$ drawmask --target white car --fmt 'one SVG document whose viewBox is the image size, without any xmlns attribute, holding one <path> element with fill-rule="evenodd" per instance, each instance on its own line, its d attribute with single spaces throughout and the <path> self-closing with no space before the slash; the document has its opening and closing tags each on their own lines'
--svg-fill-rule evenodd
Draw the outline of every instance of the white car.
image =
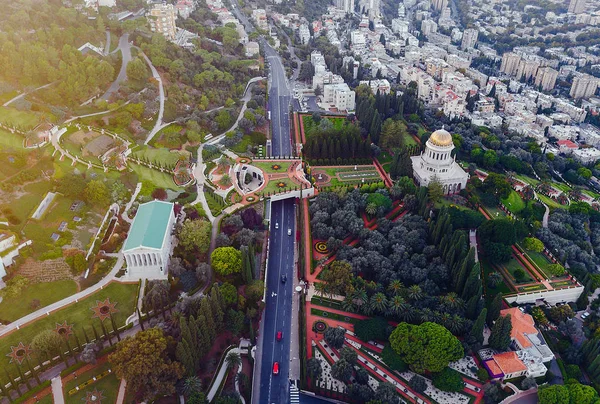
<svg viewBox="0 0 600 404">
<path fill-rule="evenodd" d="M 590 313 L 586 311 L 587 312 L 584 312 L 581 316 L 582 319 L 586 319 L 590 314 Z"/>
<path fill-rule="evenodd" d="M 279 225 L 277 221 L 275 224 L 275 229 L 278 229 L 279 227 Z"/>
<path fill-rule="evenodd" d="M 292 231 L 289 227 L 287 232 L 288 236 L 291 236 L 292 232 Z"/>
</svg>

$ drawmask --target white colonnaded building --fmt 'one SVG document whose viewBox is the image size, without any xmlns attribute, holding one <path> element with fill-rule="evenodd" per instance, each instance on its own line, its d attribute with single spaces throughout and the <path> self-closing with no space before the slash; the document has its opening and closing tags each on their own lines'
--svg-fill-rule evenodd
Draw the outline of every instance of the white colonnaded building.
<svg viewBox="0 0 600 404">
<path fill-rule="evenodd" d="M 451 134 L 443 128 L 432 133 L 426 144 L 425 150 L 418 156 L 411 157 L 414 177 L 420 186 L 427 187 L 432 181 L 437 180 L 443 187 L 444 194 L 454 194 L 465 188 L 468 180 L 469 176 L 455 160 L 451 153 L 454 148 L 453 140 Z"/>
<path fill-rule="evenodd" d="M 141 279 L 167 279 L 168 275 L 167 267 L 171 251 L 171 232 L 175 223 L 174 204 L 156 200 L 140 205 L 132 224 L 123 249 L 124 256 L 127 264 L 127 277 Z"/>
</svg>

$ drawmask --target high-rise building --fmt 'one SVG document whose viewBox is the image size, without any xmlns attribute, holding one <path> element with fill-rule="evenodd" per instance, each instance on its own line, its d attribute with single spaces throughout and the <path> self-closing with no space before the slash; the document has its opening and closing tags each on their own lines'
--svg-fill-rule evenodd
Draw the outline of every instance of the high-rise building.
<svg viewBox="0 0 600 404">
<path fill-rule="evenodd" d="M 432 20 L 423 20 L 421 24 L 421 30 L 422 34 L 426 37 L 433 33 L 437 32 L 438 28 L 438 25 Z"/>
<path fill-rule="evenodd" d="M 466 49 L 473 48 L 477 42 L 478 36 L 478 30 L 474 29 L 466 29 L 463 34 L 461 46 L 462 49 Z"/>
<path fill-rule="evenodd" d="M 542 67 L 537 70 L 535 81 L 535 86 L 540 87 L 544 91 L 549 91 L 553 89 L 555 85 L 558 75 L 558 71 L 549 67 Z"/>
<path fill-rule="evenodd" d="M 501 66 L 500 71 L 508 75 L 515 76 L 517 72 L 521 58 L 518 54 L 512 52 L 508 52 L 503 54 Z"/>
<path fill-rule="evenodd" d="M 529 59 L 521 59 L 517 71 L 516 76 L 519 80 L 523 77 L 526 81 L 535 76 L 536 73 L 541 64 L 539 60 L 535 58 Z"/>
<path fill-rule="evenodd" d="M 586 0 L 571 0 L 569 4 L 568 11 L 570 13 L 579 14 L 584 12 L 586 7 Z"/>
<path fill-rule="evenodd" d="M 598 87 L 599 79 L 593 76 L 586 74 L 580 74 L 574 78 L 570 91 L 570 96 L 573 98 L 588 98 L 594 95 Z"/>
<path fill-rule="evenodd" d="M 173 4 L 155 4 L 153 8 L 149 12 L 147 16 L 152 32 L 158 32 L 170 40 L 174 40 L 176 35 L 176 27 L 175 23 L 176 15 L 176 10 Z"/>
<path fill-rule="evenodd" d="M 353 13 L 355 7 L 354 0 L 336 0 L 336 7 L 341 10 L 345 11 L 347 13 Z"/>
<path fill-rule="evenodd" d="M 432 2 L 431 4 L 434 10 L 441 10 L 448 6 L 448 0 L 432 0 Z"/>
</svg>

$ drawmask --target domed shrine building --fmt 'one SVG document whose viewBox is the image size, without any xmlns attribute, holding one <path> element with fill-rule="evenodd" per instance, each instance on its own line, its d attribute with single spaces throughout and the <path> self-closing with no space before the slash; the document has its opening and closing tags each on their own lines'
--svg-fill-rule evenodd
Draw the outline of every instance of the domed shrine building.
<svg viewBox="0 0 600 404">
<path fill-rule="evenodd" d="M 412 161 L 414 178 L 420 186 L 427 187 L 432 181 L 437 180 L 443 187 L 444 194 L 454 194 L 465 188 L 469 176 L 455 160 L 452 154 L 454 146 L 451 134 L 442 128 L 432 133 L 426 144 L 425 150 L 418 156 L 411 157 Z"/>
</svg>

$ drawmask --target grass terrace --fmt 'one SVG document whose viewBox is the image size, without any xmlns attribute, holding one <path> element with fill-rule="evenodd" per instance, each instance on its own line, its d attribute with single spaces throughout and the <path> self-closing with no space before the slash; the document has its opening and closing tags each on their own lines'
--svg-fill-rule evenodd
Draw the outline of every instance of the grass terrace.
<svg viewBox="0 0 600 404">
<path fill-rule="evenodd" d="M 505 205 L 508 210 L 514 214 L 517 214 L 522 211 L 525 207 L 525 203 L 520 196 L 516 191 L 512 190 L 508 197 L 506 199 L 502 199 L 502 203 Z"/>
<path fill-rule="evenodd" d="M 529 177 L 525 175 L 520 174 L 516 174 L 515 177 L 516 178 L 521 181 L 525 183 L 530 185 L 535 186 L 541 182 L 536 179 Z"/>
<path fill-rule="evenodd" d="M 381 177 L 374 165 L 353 166 L 339 166 L 335 167 L 325 166 L 324 167 L 316 166 L 312 168 L 312 172 L 319 185 L 326 186 L 338 186 L 361 183 L 364 177 L 365 182 L 381 181 Z M 323 173 L 329 177 L 329 182 L 321 182 L 318 178 L 318 173 Z"/>
<path fill-rule="evenodd" d="M 529 283 L 536 282 L 525 269 L 517 259 L 512 256 L 510 260 L 506 263 L 502 265 L 510 274 L 517 284 Z M 520 279 L 516 278 L 515 273 L 519 269 L 524 272 L 524 276 Z"/>
<path fill-rule="evenodd" d="M 23 130 L 28 130 L 32 129 L 37 126 L 41 122 L 40 117 L 37 113 L 21 111 L 14 108 L 0 106 L 0 122 L 1 122 L 10 126 L 14 126 Z"/>
<path fill-rule="evenodd" d="M 0 147 L 3 151 L 9 148 L 25 151 L 23 152 L 28 152 L 28 149 L 23 149 L 23 140 L 25 139 L 17 134 L 14 134 L 1 128 L 0 129 Z"/>
<path fill-rule="evenodd" d="M 568 205 L 561 205 L 560 203 L 553 199 L 541 194 L 542 193 L 537 193 L 538 196 L 542 202 L 543 202 L 551 208 L 558 209 L 568 209 Z"/>
<path fill-rule="evenodd" d="M 325 318 L 329 318 L 335 320 L 348 323 L 354 324 L 360 320 L 357 319 L 352 317 L 340 315 L 336 313 L 329 312 L 327 311 L 314 308 L 311 308 L 311 314 L 321 317 Z"/>
<path fill-rule="evenodd" d="M 539 252 L 527 250 L 525 250 L 527 255 L 537 266 L 545 275 L 549 279 L 554 278 L 558 278 L 551 273 L 547 271 L 548 266 L 552 264 L 550 260 L 543 252 Z"/>
<path fill-rule="evenodd" d="M 485 282 L 486 298 L 491 300 L 496 293 L 500 292 L 504 294 L 512 293 L 512 290 L 503 277 L 501 283 L 495 288 L 490 288 L 488 284 L 487 285 L 487 280 L 490 274 L 497 271 L 492 266 L 486 259 L 482 259 L 480 262 L 483 269 L 484 279 Z"/>
<path fill-rule="evenodd" d="M 302 118 L 304 129 L 305 134 L 308 134 L 312 129 L 314 127 L 318 125 L 313 120 L 311 115 L 302 115 Z M 323 116 L 322 119 L 327 119 L 332 122 L 334 128 L 340 130 L 346 121 L 346 118 L 342 117 L 331 117 Z"/>
<path fill-rule="evenodd" d="M 118 326 L 123 326 L 127 318 L 134 312 L 138 287 L 138 283 L 123 284 L 125 283 L 112 282 L 101 290 L 88 297 L 51 314 L 40 318 L 34 322 L 23 326 L 19 329 L 0 338 L 0 367 L 10 370 L 11 374 L 16 377 L 17 373 L 13 365 L 9 366 L 9 359 L 5 354 L 11 352 L 11 346 L 16 346 L 21 342 L 29 344 L 35 336 L 42 331 L 55 329 L 57 324 L 66 321 L 68 325 L 73 325 L 73 330 L 77 335 L 81 343 L 85 342 L 83 331 L 84 326 L 89 339 L 93 339 L 92 323 L 100 335 L 102 333 L 99 319 L 92 319 L 93 314 L 91 307 L 95 306 L 97 301 L 103 301 L 109 297 L 111 303 L 116 303 L 117 312 L 114 316 Z M 0 382 L 8 382 L 5 374 L 0 374 Z M 75 338 L 71 336 L 70 343 L 72 347 L 76 342 Z M 107 328 L 112 329 L 110 322 L 106 321 Z"/>
<path fill-rule="evenodd" d="M 110 364 L 106 362 L 97 367 L 84 373 L 77 373 L 77 377 L 64 384 L 63 389 L 64 395 L 66 402 L 75 403 L 85 402 L 87 393 L 96 390 L 102 393 L 103 398 L 102 403 L 109 404 L 115 403 L 117 398 L 120 382 L 114 373 L 111 373 L 88 385 L 82 388 L 74 394 L 68 394 L 71 390 L 91 379 L 100 375 L 110 369 Z"/>
<path fill-rule="evenodd" d="M 249 164 L 256 167 L 260 169 L 267 174 L 285 174 L 290 166 L 291 166 L 292 162 L 288 160 L 271 160 L 269 161 L 253 161 Z M 279 166 L 279 169 L 272 168 L 275 166 Z"/>
<path fill-rule="evenodd" d="M 146 146 L 136 149 L 132 154 L 133 157 L 138 158 L 144 160 L 148 160 L 153 163 L 158 164 L 160 163 L 163 166 L 170 166 L 175 165 L 181 156 L 184 156 L 188 153 L 173 152 L 165 148 L 160 148 L 158 149 Z"/>
<path fill-rule="evenodd" d="M 3 320 L 14 321 L 36 310 L 30 308 L 30 303 L 37 298 L 40 302 L 38 309 L 45 307 L 55 302 L 72 295 L 77 292 L 77 284 L 72 280 L 59 280 L 59 281 L 30 284 L 22 290 L 19 296 L 14 298 L 5 297 L 0 304 L 0 318 Z"/>
<path fill-rule="evenodd" d="M 155 185 L 156 188 L 160 188 L 176 190 L 178 188 L 174 183 L 172 174 L 149 168 L 145 166 L 139 165 L 129 161 L 129 165 L 138 176 L 140 181 L 146 181 Z"/>
</svg>

